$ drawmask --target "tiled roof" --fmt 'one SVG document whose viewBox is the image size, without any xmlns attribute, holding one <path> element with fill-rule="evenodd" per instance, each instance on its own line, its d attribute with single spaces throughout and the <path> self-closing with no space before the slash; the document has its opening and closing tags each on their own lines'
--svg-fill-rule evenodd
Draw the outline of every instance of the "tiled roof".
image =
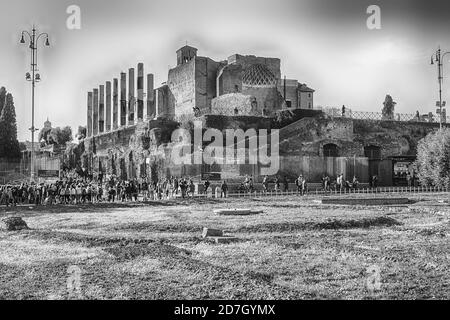
<svg viewBox="0 0 450 320">
<path fill-rule="evenodd" d="M 305 84 L 299 84 L 299 91 L 304 92 L 315 92 L 315 90 L 311 88 L 310 88 Z"/>
</svg>

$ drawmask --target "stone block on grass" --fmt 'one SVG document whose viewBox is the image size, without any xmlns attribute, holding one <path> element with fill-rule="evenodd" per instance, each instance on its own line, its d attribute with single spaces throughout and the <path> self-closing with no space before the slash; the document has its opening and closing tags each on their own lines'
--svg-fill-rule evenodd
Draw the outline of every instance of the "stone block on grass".
<svg viewBox="0 0 450 320">
<path fill-rule="evenodd" d="M 238 241 L 238 238 L 233 236 L 223 236 L 221 237 L 211 237 L 212 240 L 217 244 L 225 244 L 234 242 Z"/>
<path fill-rule="evenodd" d="M 218 215 L 233 215 L 240 216 L 253 215 L 263 213 L 263 211 L 262 210 L 242 209 L 218 209 L 213 211 L 215 212 L 214 213 Z"/>
<path fill-rule="evenodd" d="M 0 230 L 11 231 L 24 230 L 28 230 L 29 228 L 24 220 L 20 217 L 8 217 L 0 220 Z"/>
<path fill-rule="evenodd" d="M 207 228 L 205 228 L 207 227 L 203 228 L 202 236 L 203 238 L 210 237 L 222 237 L 223 235 L 223 230 Z"/>
</svg>

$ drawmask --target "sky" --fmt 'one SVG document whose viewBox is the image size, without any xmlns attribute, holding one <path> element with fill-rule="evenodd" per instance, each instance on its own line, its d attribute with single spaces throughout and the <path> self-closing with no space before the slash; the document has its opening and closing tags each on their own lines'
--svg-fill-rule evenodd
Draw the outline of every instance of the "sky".
<svg viewBox="0 0 450 320">
<path fill-rule="evenodd" d="M 167 80 L 168 69 L 176 65 L 176 50 L 187 43 L 198 48 L 198 54 L 220 61 L 235 53 L 281 58 L 282 75 L 290 79 L 297 79 L 315 89 L 315 106 L 346 106 L 355 110 L 380 112 L 386 94 L 390 94 L 397 103 L 396 112 L 409 113 L 435 111 L 435 104 L 438 97 L 437 68 L 430 65 L 430 58 L 440 45 L 443 50 L 450 50 L 450 20 L 447 16 L 450 8 L 449 0 L 387 0 L 221 0 L 33 0 L 0 0 L 0 86 L 5 86 L 15 99 L 19 141 L 30 140 L 31 114 L 31 87 L 24 74 L 29 71 L 30 49 L 19 43 L 21 30 L 30 30 L 34 23 L 40 32 L 49 32 L 51 47 L 46 47 L 40 42 L 38 60 L 42 80 L 36 88 L 36 128 L 42 128 L 47 116 L 54 126 L 71 126 L 75 134 L 79 125 L 86 125 L 86 93 L 141 62 L 145 63 L 145 73 L 155 73 L 155 86 Z M 71 15 L 65 11 L 73 4 L 81 8 L 81 30 L 69 30 L 65 22 Z M 381 29 L 371 30 L 365 24 L 370 15 L 366 12 L 369 5 L 378 5 L 381 10 Z M 443 94 L 444 100 L 450 98 L 450 84 L 445 76 Z M 450 68 L 449 55 L 443 70 Z"/>
</svg>

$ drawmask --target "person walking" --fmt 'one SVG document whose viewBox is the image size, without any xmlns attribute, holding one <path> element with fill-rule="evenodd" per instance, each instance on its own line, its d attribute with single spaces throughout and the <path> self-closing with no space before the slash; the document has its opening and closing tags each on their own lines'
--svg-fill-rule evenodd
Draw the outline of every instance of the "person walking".
<svg viewBox="0 0 450 320">
<path fill-rule="evenodd" d="M 190 179 L 189 186 L 189 193 L 192 198 L 194 197 L 195 191 L 195 184 L 194 184 L 192 179 Z"/>
<path fill-rule="evenodd" d="M 221 197 L 223 198 L 227 198 L 228 188 L 228 186 L 225 180 L 224 180 L 221 186 Z"/>
<path fill-rule="evenodd" d="M 343 187 L 344 180 L 343 175 L 342 173 L 338 175 L 336 183 L 336 191 L 342 191 Z"/>
<path fill-rule="evenodd" d="M 358 189 L 358 185 L 359 183 L 357 177 L 354 175 L 352 182 L 352 187 L 354 190 Z"/>
<path fill-rule="evenodd" d="M 76 195 L 77 203 L 82 203 L 82 189 L 81 184 L 78 184 L 76 187 Z"/>
<path fill-rule="evenodd" d="M 165 195 L 167 200 L 171 199 L 170 198 L 170 193 L 172 188 L 171 183 L 169 179 L 166 179 L 165 184 Z"/>
<path fill-rule="evenodd" d="M 74 184 L 71 187 L 70 193 L 71 197 L 71 203 L 73 204 L 77 204 L 76 199 L 77 201 L 76 196 L 76 188 Z"/>
<path fill-rule="evenodd" d="M 412 183 L 411 175 L 409 171 L 408 170 L 406 177 L 408 187 L 411 187 Z"/>
<path fill-rule="evenodd" d="M 144 181 L 141 186 L 143 197 L 143 202 L 148 201 L 148 197 L 149 187 L 148 183 L 145 181 Z"/>
<path fill-rule="evenodd" d="M 248 190 L 251 194 L 254 190 L 253 175 L 251 175 L 249 179 L 248 186 Z"/>
<path fill-rule="evenodd" d="M 184 199 L 186 196 L 186 192 L 188 188 L 188 186 L 187 182 L 184 178 L 180 181 L 179 186 L 179 187 L 181 191 L 181 197 Z"/>
<path fill-rule="evenodd" d="M 289 190 L 289 184 L 287 176 L 284 176 L 284 191 L 287 193 Z"/>
<path fill-rule="evenodd" d="M 296 184 L 298 193 L 300 193 L 300 195 L 304 195 L 302 193 L 303 177 L 301 174 L 300 174 L 298 178 L 296 179 L 295 184 Z"/>
<path fill-rule="evenodd" d="M 65 187 L 63 186 L 62 185 L 59 191 L 59 203 L 61 204 L 65 204 Z"/>
<path fill-rule="evenodd" d="M 131 182 L 131 189 L 132 195 L 133 197 L 135 202 L 139 201 L 138 200 L 138 191 L 137 184 L 135 182 Z"/>
<path fill-rule="evenodd" d="M 372 183 L 374 188 L 376 189 L 378 186 L 378 179 L 377 175 L 374 175 L 372 179 Z"/>
<path fill-rule="evenodd" d="M 172 198 L 176 198 L 176 197 L 178 193 L 179 186 L 179 182 L 177 177 L 176 177 L 174 178 L 173 179 L 173 185 L 172 194 Z"/>
<path fill-rule="evenodd" d="M 262 184 L 263 188 L 263 192 L 266 193 L 268 192 L 269 184 L 269 180 L 267 175 L 266 175 L 263 180 Z"/>
<path fill-rule="evenodd" d="M 206 196 L 208 194 L 208 190 L 210 186 L 210 183 L 208 177 L 204 183 L 204 192 Z"/>
<path fill-rule="evenodd" d="M 8 208 L 9 204 L 9 193 L 8 191 L 9 187 L 5 186 L 4 186 L 1 193 L 0 204 L 5 204 Z"/>
<path fill-rule="evenodd" d="M 280 180 L 278 176 L 277 176 L 275 180 L 275 192 L 281 191 L 280 188 Z"/>
<path fill-rule="evenodd" d="M 308 188 L 307 181 L 306 177 L 302 177 L 302 183 L 301 185 L 302 195 L 304 195 L 308 193 Z"/>
</svg>

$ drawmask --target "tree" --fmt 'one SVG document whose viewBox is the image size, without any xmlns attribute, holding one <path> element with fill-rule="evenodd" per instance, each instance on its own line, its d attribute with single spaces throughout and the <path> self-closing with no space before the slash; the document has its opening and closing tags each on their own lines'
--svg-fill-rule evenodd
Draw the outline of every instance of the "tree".
<svg viewBox="0 0 450 320">
<path fill-rule="evenodd" d="M 397 103 L 393 101 L 393 99 L 390 95 L 386 95 L 385 100 L 383 104 L 382 115 L 383 119 L 392 120 L 394 119 L 394 112 L 395 106 Z"/>
<path fill-rule="evenodd" d="M 0 117 L 0 157 L 12 159 L 20 158 L 20 150 L 19 143 L 17 139 L 17 131 L 16 116 L 14 104 L 13 97 L 10 93 L 7 93 Z"/>
<path fill-rule="evenodd" d="M 39 134 L 38 140 L 41 144 L 41 146 L 44 146 L 48 144 L 54 144 L 54 142 L 50 143 L 49 142 L 48 140 L 50 132 L 53 129 L 51 128 L 44 128 L 46 127 L 42 128 Z"/>
<path fill-rule="evenodd" d="M 414 165 L 418 173 L 417 176 L 422 185 L 430 185 L 440 187 L 450 187 L 450 129 L 445 128 L 435 132 L 431 133 L 419 141 L 417 149 L 417 159 Z"/>
<path fill-rule="evenodd" d="M 78 128 L 78 132 L 76 136 L 78 139 L 79 140 L 85 139 L 87 134 L 87 131 L 86 126 L 79 126 Z"/>
<path fill-rule="evenodd" d="M 20 151 L 24 151 L 27 150 L 27 147 L 25 143 L 23 142 L 19 142 L 19 147 Z"/>
<path fill-rule="evenodd" d="M 55 143 L 56 144 L 60 146 L 65 146 L 67 142 L 71 142 L 73 139 L 72 134 L 72 130 L 70 126 L 66 126 L 61 129 L 60 127 L 52 128 L 49 134 L 51 138 Z"/>
<path fill-rule="evenodd" d="M 72 134 L 72 130 L 70 126 L 66 126 L 61 129 L 60 127 L 52 128 L 44 128 L 40 130 L 39 136 L 39 140 L 42 146 L 49 145 L 57 145 L 63 147 L 65 146 L 67 142 L 71 142 L 73 139 Z"/>
<path fill-rule="evenodd" d="M 2 108 L 3 109 L 5 103 L 6 97 L 7 92 L 5 87 L 1 87 L 0 90 L 0 116 L 2 112 Z"/>
</svg>

